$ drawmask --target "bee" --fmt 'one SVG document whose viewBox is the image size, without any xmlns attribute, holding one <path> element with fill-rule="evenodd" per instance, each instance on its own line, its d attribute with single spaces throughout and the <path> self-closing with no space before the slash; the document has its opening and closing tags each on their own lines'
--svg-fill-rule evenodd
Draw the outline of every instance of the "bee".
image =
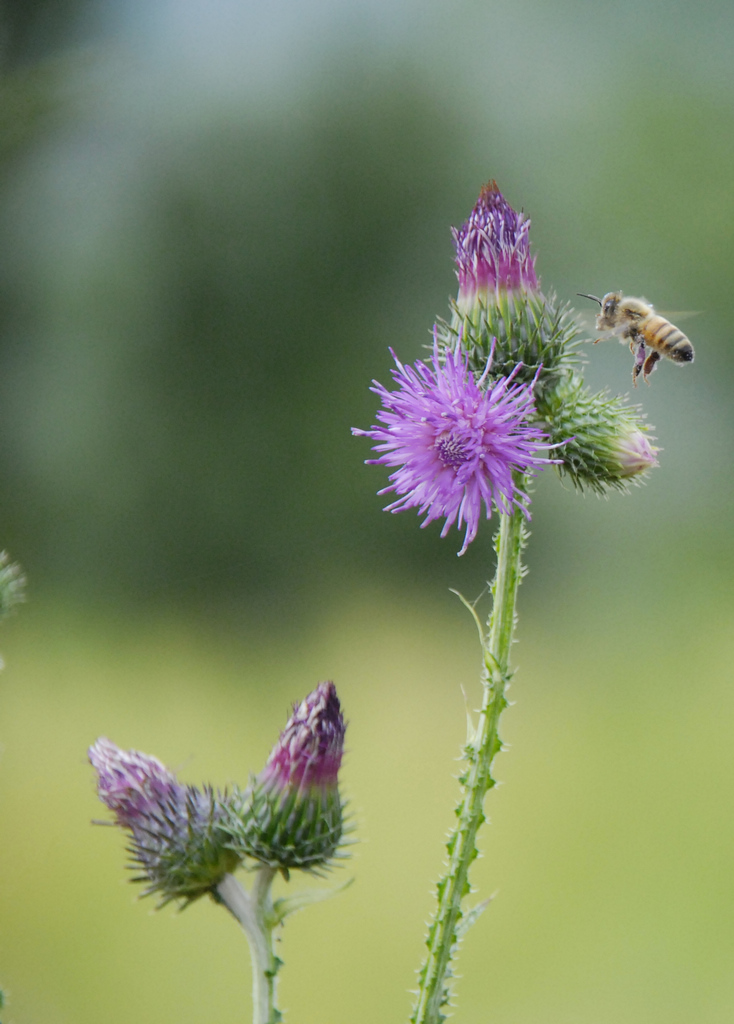
<svg viewBox="0 0 734 1024">
<path fill-rule="evenodd" d="M 677 363 L 691 363 L 694 358 L 693 346 L 685 334 L 666 319 L 655 312 L 653 306 L 643 299 L 624 296 L 622 292 L 609 292 L 601 300 L 597 296 L 577 293 L 599 303 L 601 310 L 596 317 L 596 329 L 600 331 L 610 331 L 619 336 L 621 342 L 629 342 L 630 351 L 636 356 L 632 374 L 634 387 L 641 372 L 645 382 L 649 384 L 648 377 L 663 356 Z M 596 339 L 595 344 L 602 339 Z"/>
</svg>

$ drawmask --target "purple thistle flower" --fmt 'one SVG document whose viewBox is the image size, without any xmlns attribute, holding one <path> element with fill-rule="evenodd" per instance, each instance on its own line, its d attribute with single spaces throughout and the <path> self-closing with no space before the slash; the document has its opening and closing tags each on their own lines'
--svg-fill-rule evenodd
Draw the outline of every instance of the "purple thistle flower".
<svg viewBox="0 0 734 1024">
<path fill-rule="evenodd" d="M 376 414 L 382 424 L 365 431 L 353 427 L 352 434 L 369 437 L 380 457 L 366 462 L 398 468 L 390 476 L 391 485 L 377 492 L 383 494 L 393 491 L 401 497 L 384 508 L 394 513 L 414 507 L 427 514 L 422 526 L 445 516 L 441 537 L 445 537 L 454 524 L 467 527 L 460 556 L 476 536 L 483 507 L 489 520 L 493 503 L 502 514 L 521 507 L 529 519 L 527 508 L 528 497 L 514 485 L 513 470 L 524 473 L 548 465 L 551 460 L 537 456 L 538 451 L 552 446 L 543 443 L 545 434 L 528 420 L 534 415 L 533 382 L 522 384 L 512 381 L 516 371 L 483 389 L 490 364 L 478 382 L 469 368 L 467 357 L 458 346 L 441 357 L 435 343 L 431 367 L 419 360 L 414 367 L 403 365 L 392 352 L 398 369 L 391 371 L 399 389 L 391 392 L 375 380 L 371 390 L 380 397 L 384 408 Z"/>
<path fill-rule="evenodd" d="M 264 788 L 281 790 L 292 789 L 303 792 L 313 788 L 332 789 L 336 787 L 343 751 L 345 726 L 334 682 L 323 682 L 298 705 L 294 705 L 292 714 L 271 753 L 258 781 Z"/>
<path fill-rule="evenodd" d="M 484 186 L 468 220 L 460 229 L 452 229 L 456 250 L 457 275 L 460 287 L 457 304 L 461 312 L 467 312 L 480 300 L 486 305 L 490 295 L 500 289 L 515 291 L 521 289 L 532 291 L 539 289 L 535 269 L 535 258 L 530 255 L 528 234 L 530 222 L 522 213 L 515 212 L 499 191 L 497 183 L 493 180 Z"/>
</svg>

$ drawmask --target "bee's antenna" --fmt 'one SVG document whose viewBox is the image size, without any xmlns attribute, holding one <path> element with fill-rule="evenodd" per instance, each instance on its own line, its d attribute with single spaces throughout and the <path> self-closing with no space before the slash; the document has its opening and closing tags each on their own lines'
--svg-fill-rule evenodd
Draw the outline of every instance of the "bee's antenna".
<svg viewBox="0 0 734 1024">
<path fill-rule="evenodd" d="M 602 303 L 601 299 L 593 295 L 588 294 L 584 293 L 576 293 L 581 297 L 585 297 L 597 302 L 601 307 Z"/>
</svg>

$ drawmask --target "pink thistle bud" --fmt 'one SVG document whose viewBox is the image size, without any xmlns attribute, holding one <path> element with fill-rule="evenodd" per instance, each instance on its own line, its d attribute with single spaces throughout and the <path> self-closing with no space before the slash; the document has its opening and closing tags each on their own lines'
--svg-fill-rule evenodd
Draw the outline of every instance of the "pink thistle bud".
<svg viewBox="0 0 734 1024">
<path fill-rule="evenodd" d="M 495 299 L 498 291 L 536 291 L 539 285 L 535 270 L 535 258 L 530 255 L 529 240 L 530 220 L 521 212 L 514 211 L 499 190 L 496 182 L 492 180 L 484 186 L 469 218 L 460 229 L 452 229 L 456 250 L 457 277 L 460 284 L 457 305 L 460 312 L 469 313 L 478 302 L 485 306 Z"/>
<path fill-rule="evenodd" d="M 311 788 L 335 788 L 342 757 L 345 726 L 334 684 L 330 682 L 321 682 L 315 690 L 298 705 L 294 705 L 293 712 L 258 779 L 262 786 L 273 789 L 296 789 L 302 792 Z"/>
<path fill-rule="evenodd" d="M 143 872 L 132 880 L 148 883 L 144 895 L 158 892 L 162 905 L 172 900 L 179 900 L 185 905 L 215 888 L 225 875 L 235 868 L 241 858 L 229 848 L 229 836 L 222 828 L 224 798 L 209 787 L 202 789 L 181 783 L 157 758 L 134 750 L 124 751 L 106 738 L 100 738 L 88 751 L 89 760 L 97 773 L 97 791 L 102 802 L 114 813 L 117 825 L 129 831 L 131 837 L 128 849 L 133 870 Z"/>
<path fill-rule="evenodd" d="M 88 757 L 97 774 L 97 790 L 99 798 L 115 815 L 117 823 L 122 827 L 129 827 L 182 790 L 175 777 L 157 758 L 134 750 L 124 751 L 103 736 L 88 750 Z"/>
<path fill-rule="evenodd" d="M 620 435 L 616 447 L 615 454 L 620 466 L 620 476 L 624 478 L 636 477 L 659 465 L 656 456 L 658 449 L 651 445 L 646 435 L 640 429 L 631 428 Z"/>
<path fill-rule="evenodd" d="M 231 835 L 231 848 L 241 854 L 282 870 L 286 874 L 294 867 L 316 872 L 327 866 L 339 853 L 344 831 L 343 809 L 338 788 L 338 773 L 342 759 L 345 724 L 333 682 L 323 682 L 300 703 L 296 705 L 265 766 L 242 799 L 239 812 L 231 814 L 228 825 Z"/>
</svg>

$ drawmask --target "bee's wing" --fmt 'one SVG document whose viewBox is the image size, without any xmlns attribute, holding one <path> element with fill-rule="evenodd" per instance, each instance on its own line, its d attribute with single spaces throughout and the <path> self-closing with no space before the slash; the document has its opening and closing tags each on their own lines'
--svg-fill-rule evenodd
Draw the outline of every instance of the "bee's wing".
<svg viewBox="0 0 734 1024">
<path fill-rule="evenodd" d="M 698 310 L 694 311 L 690 310 L 684 311 L 675 311 L 662 310 L 658 311 L 659 315 L 667 319 L 672 323 L 675 324 L 680 321 L 684 321 L 699 316 L 704 311 Z"/>
</svg>

